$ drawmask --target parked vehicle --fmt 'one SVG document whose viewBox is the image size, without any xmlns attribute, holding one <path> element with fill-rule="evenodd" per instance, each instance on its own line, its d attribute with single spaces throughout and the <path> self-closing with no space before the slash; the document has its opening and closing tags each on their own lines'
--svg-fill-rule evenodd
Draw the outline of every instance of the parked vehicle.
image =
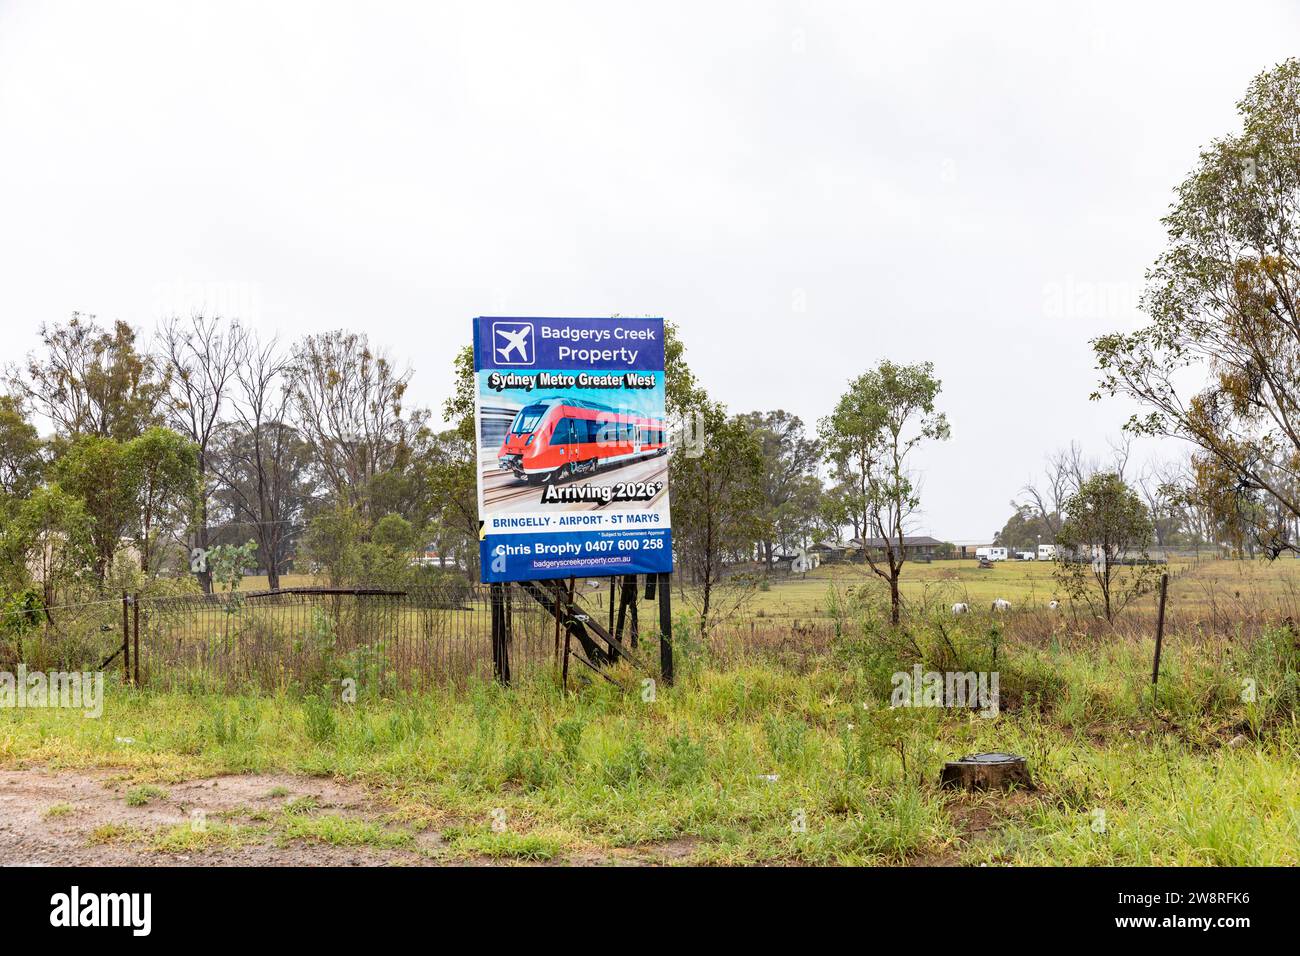
<svg viewBox="0 0 1300 956">
<path fill-rule="evenodd" d="M 1051 561 L 1056 559 L 1057 553 L 1057 547 L 1053 544 L 1040 544 L 1037 549 L 1037 559 L 1041 561 Z"/>
<path fill-rule="evenodd" d="M 1036 559 L 1035 553 L 1031 551 L 1023 551 L 1021 552 L 1017 552 L 1017 560 L 1024 561 L 1032 561 Z"/>
<path fill-rule="evenodd" d="M 977 549 L 975 554 L 978 559 L 985 560 L 992 562 L 997 561 L 1006 561 L 1008 558 L 1008 549 L 1004 547 L 983 547 Z"/>
</svg>

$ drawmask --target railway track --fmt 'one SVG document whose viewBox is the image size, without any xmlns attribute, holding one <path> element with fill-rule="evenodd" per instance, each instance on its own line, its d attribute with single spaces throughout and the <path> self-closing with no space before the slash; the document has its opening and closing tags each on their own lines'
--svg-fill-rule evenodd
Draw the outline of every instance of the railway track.
<svg viewBox="0 0 1300 956">
<path fill-rule="evenodd" d="M 500 470 L 492 461 L 480 464 L 485 504 L 495 510 L 514 511 L 531 511 L 540 509 L 542 486 L 528 484 L 511 473 Z M 612 481 L 646 481 L 663 480 L 664 488 L 650 501 L 636 503 L 648 509 L 667 495 L 668 458 L 664 456 L 635 462 L 615 468 L 610 468 L 576 480 L 570 479 L 562 484 L 580 486 L 598 482 L 603 484 Z M 606 509 L 611 503 L 596 501 L 572 503 L 564 507 L 564 511 L 596 511 Z"/>
</svg>

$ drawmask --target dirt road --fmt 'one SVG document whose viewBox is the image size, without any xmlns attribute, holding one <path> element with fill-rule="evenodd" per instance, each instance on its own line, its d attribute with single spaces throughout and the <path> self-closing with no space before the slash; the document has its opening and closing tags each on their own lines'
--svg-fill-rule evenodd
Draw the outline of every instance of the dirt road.
<svg viewBox="0 0 1300 956">
<path fill-rule="evenodd" d="M 385 810 L 363 788 L 324 779 L 289 775 L 227 775 L 153 787 L 134 784 L 113 770 L 49 770 L 36 768 L 0 770 L 0 864 L 11 866 L 183 865 L 208 866 L 490 865 L 514 861 L 451 854 L 440 832 L 420 831 L 389 821 Z M 578 852 L 548 861 L 553 865 L 649 865 L 675 862 L 689 857 L 695 841 L 683 840 L 646 847 Z"/>
<path fill-rule="evenodd" d="M 381 816 L 360 789 L 313 778 L 272 775 L 222 776 L 139 791 L 113 771 L 0 770 L 0 862 L 11 865 L 358 865 L 423 861 L 420 849 L 436 849 L 437 834 L 413 842 L 411 850 L 376 849 L 365 846 L 341 847 L 313 841 L 285 841 L 258 822 L 279 813 L 295 801 L 318 812 L 375 821 Z M 214 838 L 164 841 L 161 836 L 202 830 L 206 825 Z M 135 807 L 127 801 L 149 800 Z"/>
</svg>

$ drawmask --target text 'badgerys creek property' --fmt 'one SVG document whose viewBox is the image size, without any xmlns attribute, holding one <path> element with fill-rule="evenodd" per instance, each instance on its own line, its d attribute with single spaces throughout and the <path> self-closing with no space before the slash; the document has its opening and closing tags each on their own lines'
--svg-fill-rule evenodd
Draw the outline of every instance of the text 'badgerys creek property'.
<svg viewBox="0 0 1300 956">
<path fill-rule="evenodd" d="M 663 319 L 659 318 L 519 318 L 479 317 L 474 323 L 481 568 L 484 582 L 666 572 L 672 569 L 668 482 L 668 439 L 665 407 Z"/>
</svg>

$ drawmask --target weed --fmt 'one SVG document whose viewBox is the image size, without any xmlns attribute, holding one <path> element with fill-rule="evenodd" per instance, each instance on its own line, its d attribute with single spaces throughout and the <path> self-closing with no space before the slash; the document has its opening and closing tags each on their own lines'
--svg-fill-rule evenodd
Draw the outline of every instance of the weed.
<svg viewBox="0 0 1300 956">
<path fill-rule="evenodd" d="M 337 730 L 337 723 L 332 706 L 328 700 L 314 695 L 308 695 L 303 702 L 305 729 L 308 739 L 321 745 L 334 739 Z"/>
<path fill-rule="evenodd" d="M 168 791 L 153 785 L 140 785 L 130 789 L 127 793 L 125 802 L 128 807 L 143 807 L 156 800 L 165 800 L 168 795 Z"/>
</svg>

